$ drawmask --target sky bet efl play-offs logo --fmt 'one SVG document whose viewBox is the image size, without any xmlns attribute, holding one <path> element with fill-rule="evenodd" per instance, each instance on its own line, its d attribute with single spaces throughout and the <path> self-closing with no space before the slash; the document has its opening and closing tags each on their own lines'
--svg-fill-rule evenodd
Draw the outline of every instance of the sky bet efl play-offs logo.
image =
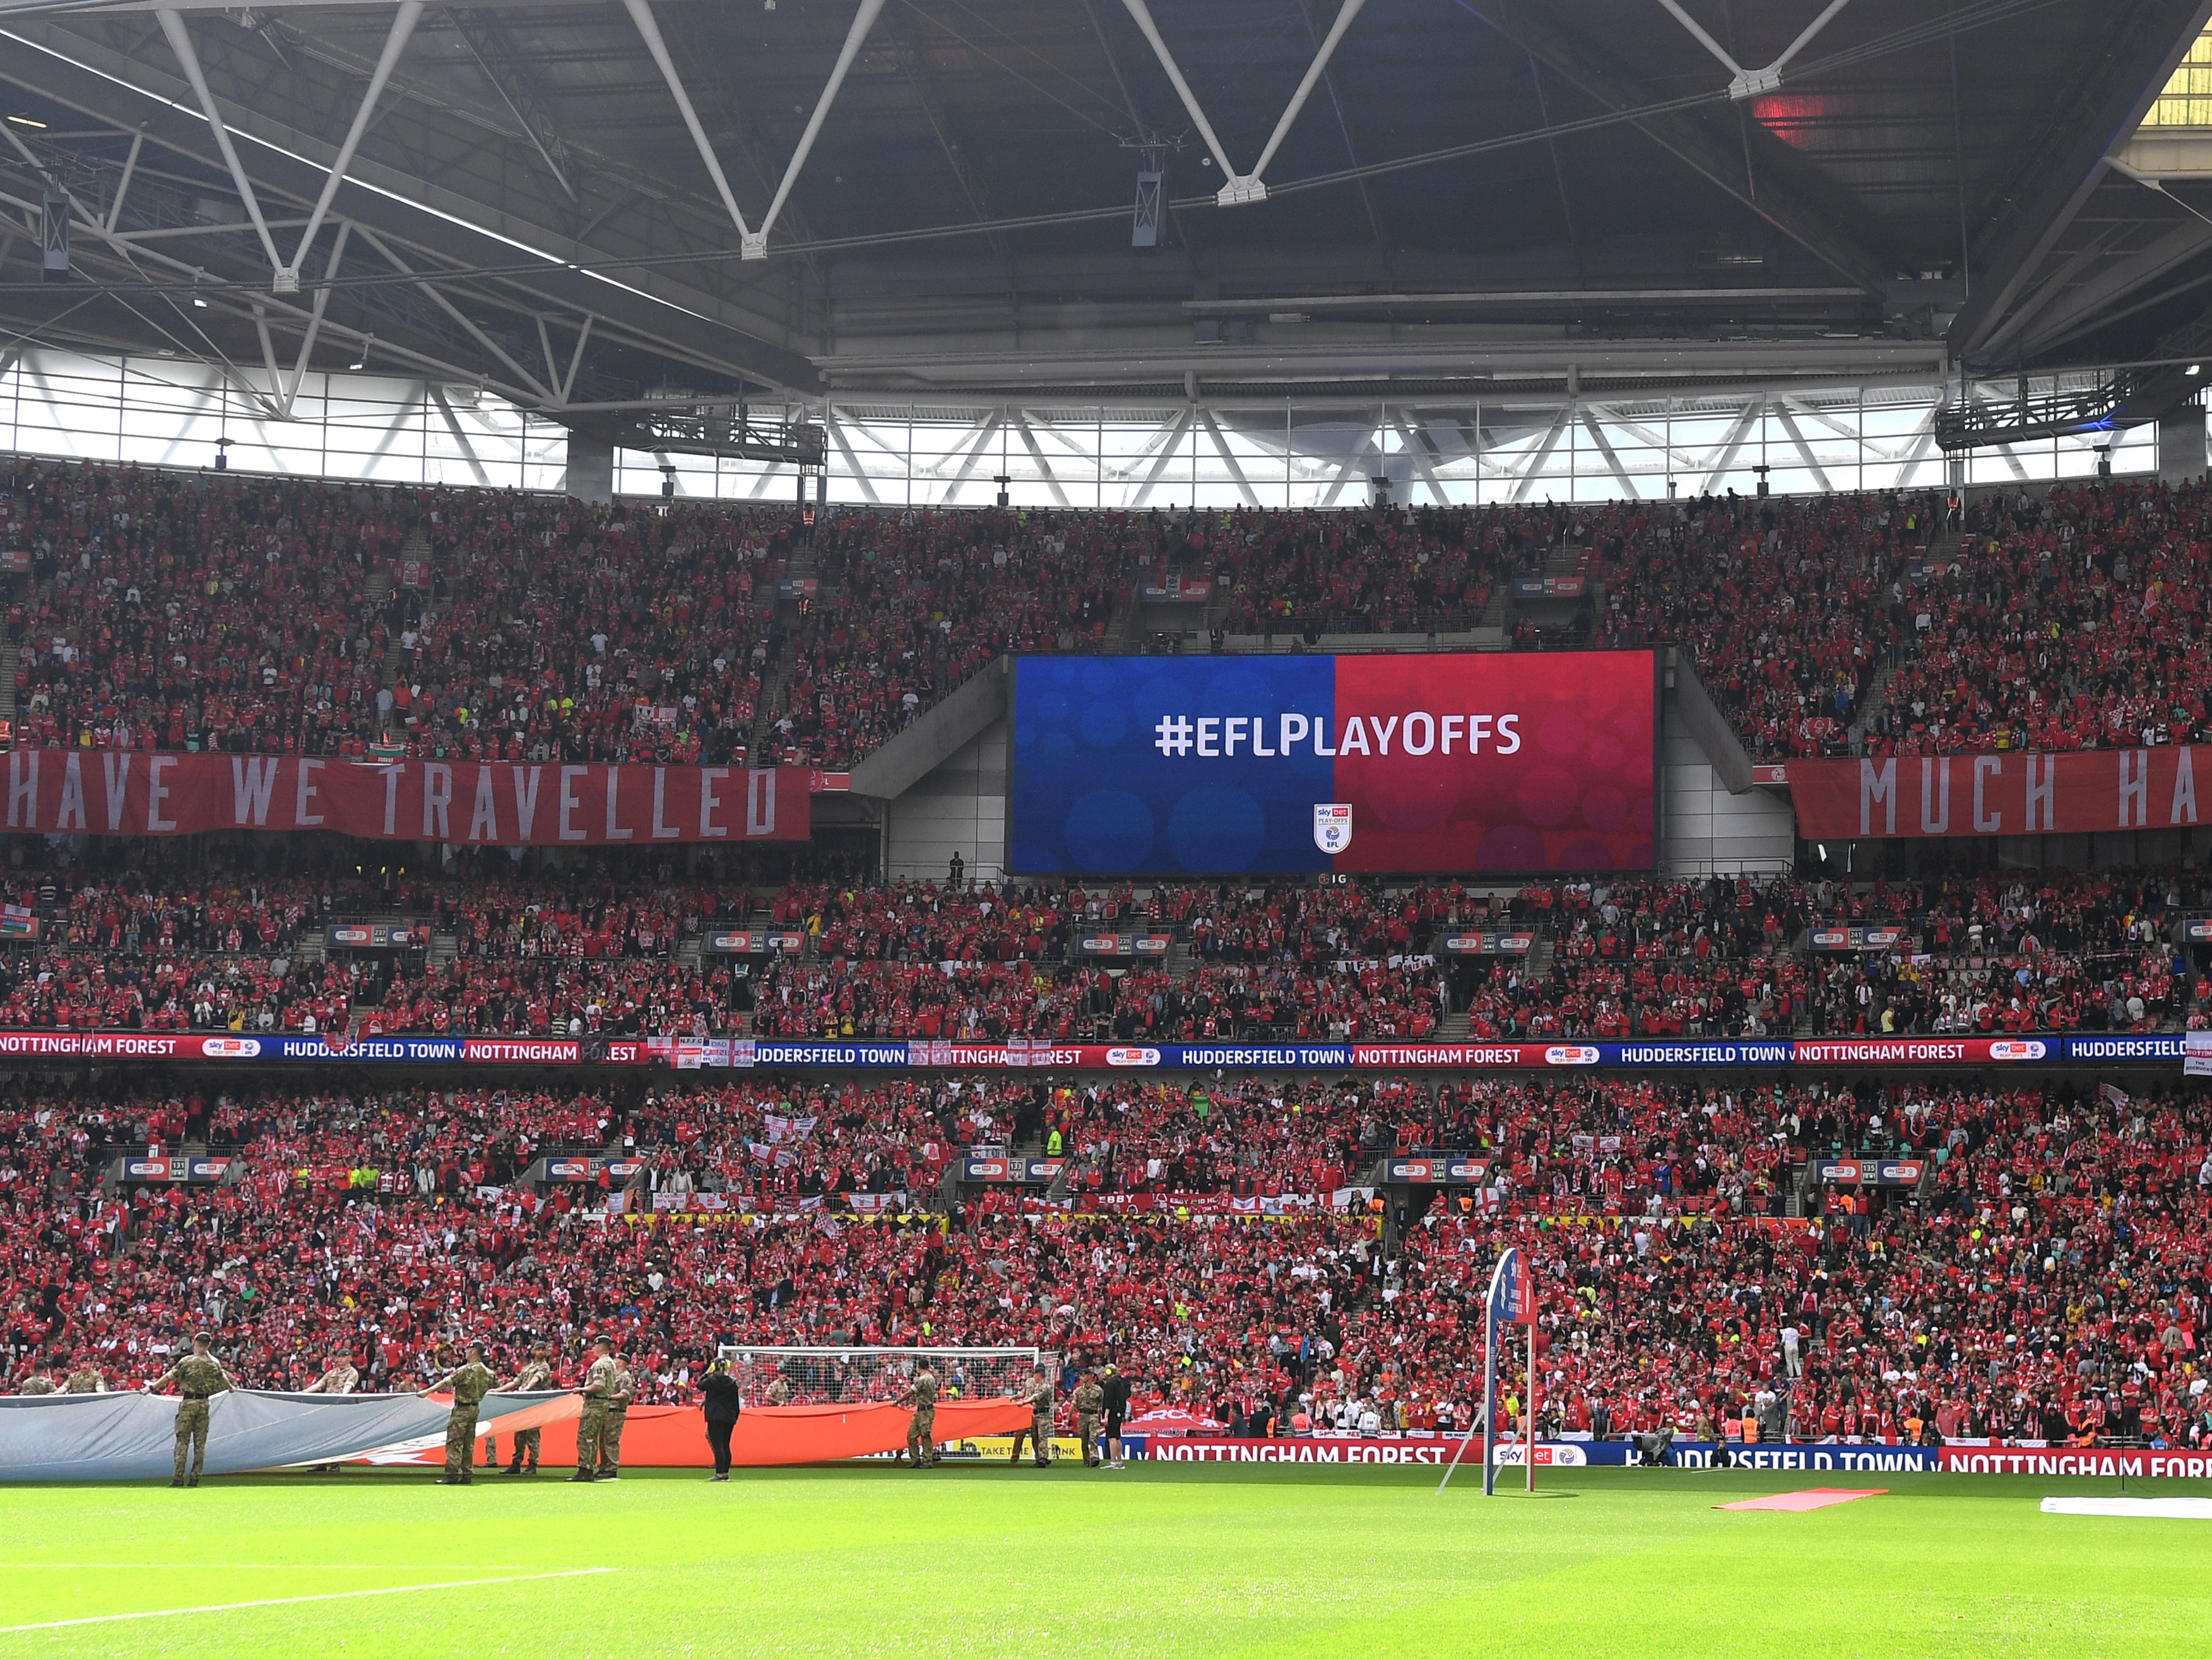
<svg viewBox="0 0 2212 1659">
<path fill-rule="evenodd" d="M 1346 850 L 1352 838 L 1352 808 L 1349 803 L 1316 803 L 1314 808 L 1314 838 L 1316 845 L 1323 853 L 1333 856 Z"/>
<path fill-rule="evenodd" d="M 1334 872 L 1500 874 L 1653 869 L 1656 660 L 1649 650 L 1516 656 L 1443 653 L 1344 657 L 1287 656 L 1024 658 L 1016 664 L 1011 706 L 1008 861 L 1016 874 L 1211 875 Z"/>
</svg>

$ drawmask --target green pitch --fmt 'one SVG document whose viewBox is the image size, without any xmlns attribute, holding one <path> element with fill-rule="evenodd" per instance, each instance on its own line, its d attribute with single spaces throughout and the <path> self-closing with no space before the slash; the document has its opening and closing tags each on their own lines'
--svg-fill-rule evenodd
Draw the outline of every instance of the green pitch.
<svg viewBox="0 0 2212 1659">
<path fill-rule="evenodd" d="M 729 1485 L 645 1470 L 593 1487 L 484 1477 L 464 1491 L 390 1472 L 213 1479 L 197 1492 L 153 1486 L 0 1487 L 0 1655 L 444 1655 L 881 1654 L 1012 1656 L 1550 1653 L 1665 1655 L 2203 1654 L 2212 1612 L 2212 1523 L 2043 1516 L 2043 1495 L 2116 1491 L 2117 1482 L 1893 1474 L 1867 1478 L 1595 1470 L 1547 1474 L 1568 1500 L 1481 1499 L 1476 1478 L 1437 1498 L 1433 1471 L 1135 1464 L 1123 1473 L 952 1465 L 924 1473 L 878 1466 L 738 1473 Z M 1887 1485 L 1893 1495 L 1808 1514 L 1718 1513 L 1717 1503 L 1821 1484 Z M 2160 1483 L 2159 1493 L 2203 1492 L 2197 1483 Z"/>
</svg>

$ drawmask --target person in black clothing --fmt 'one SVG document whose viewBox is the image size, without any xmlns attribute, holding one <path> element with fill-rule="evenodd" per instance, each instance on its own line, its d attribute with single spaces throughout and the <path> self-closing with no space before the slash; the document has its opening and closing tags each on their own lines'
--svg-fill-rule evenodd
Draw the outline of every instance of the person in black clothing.
<svg viewBox="0 0 2212 1659">
<path fill-rule="evenodd" d="M 714 1481 L 726 1481 L 730 1476 L 732 1434 L 741 1413 L 741 1394 L 738 1384 L 730 1375 L 728 1363 L 719 1358 L 712 1363 L 700 1382 L 706 1433 L 714 1461 Z"/>
<path fill-rule="evenodd" d="M 1107 1467 L 1112 1470 L 1125 1467 L 1121 1432 L 1130 1399 L 1130 1382 L 1115 1367 L 1108 1365 L 1102 1385 L 1104 1436 L 1108 1443 L 1109 1461 Z"/>
</svg>

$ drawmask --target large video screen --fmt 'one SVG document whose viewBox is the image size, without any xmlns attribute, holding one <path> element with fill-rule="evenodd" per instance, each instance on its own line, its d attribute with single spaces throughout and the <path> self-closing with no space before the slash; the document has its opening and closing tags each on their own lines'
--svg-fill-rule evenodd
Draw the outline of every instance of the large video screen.
<svg viewBox="0 0 2212 1659">
<path fill-rule="evenodd" d="M 1014 670 L 1007 835 L 1009 866 L 1017 874 L 1167 875 L 1335 872 L 1497 874 L 1654 869 L 1656 660 L 1650 650 L 1586 653 L 1020 658 Z"/>
</svg>

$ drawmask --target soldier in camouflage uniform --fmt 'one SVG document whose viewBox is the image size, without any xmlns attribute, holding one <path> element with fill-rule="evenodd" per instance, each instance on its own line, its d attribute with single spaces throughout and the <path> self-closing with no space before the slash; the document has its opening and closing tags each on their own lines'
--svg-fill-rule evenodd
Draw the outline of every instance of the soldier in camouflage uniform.
<svg viewBox="0 0 2212 1659">
<path fill-rule="evenodd" d="M 907 1439 L 907 1456 L 915 1468 L 926 1468 L 939 1461 L 933 1438 L 934 1410 L 939 1388 L 934 1373 L 925 1361 L 912 1380 L 900 1403 L 912 1406 L 912 1413 Z"/>
<path fill-rule="evenodd" d="M 96 1394 L 104 1392 L 104 1384 L 100 1370 L 88 1357 L 82 1357 L 70 1374 L 63 1392 L 73 1394 Z"/>
<path fill-rule="evenodd" d="M 481 1402 L 492 1388 L 495 1376 L 484 1363 L 486 1351 L 481 1343 L 467 1344 L 465 1362 L 445 1377 L 418 1391 L 424 1394 L 450 1389 L 453 1399 L 447 1429 L 445 1470 L 438 1484 L 462 1485 L 471 1484 L 474 1445 Z"/>
<path fill-rule="evenodd" d="M 353 1394 L 359 1386 L 359 1374 L 349 1355 L 333 1355 L 331 1362 L 321 1376 L 301 1392 L 304 1393 L 348 1395 Z M 316 1472 L 336 1473 L 342 1471 L 342 1465 L 333 1462 L 313 1466 Z"/>
<path fill-rule="evenodd" d="M 213 1395 L 236 1387 L 210 1351 L 211 1337 L 203 1331 L 192 1337 L 192 1351 L 146 1388 L 149 1393 L 176 1382 L 180 1396 L 175 1420 L 175 1439 L 172 1487 L 197 1487 L 204 1467 L 210 1420 L 210 1400 Z M 190 1478 L 186 1474 L 188 1445 L 192 1455 Z"/>
<path fill-rule="evenodd" d="M 613 1389 L 617 1366 L 611 1357 L 611 1344 L 603 1337 L 592 1343 L 592 1356 L 582 1388 L 582 1410 L 577 1431 L 578 1467 L 571 1480 L 587 1481 L 596 1479 L 599 1446 L 609 1406 L 609 1397 Z"/>
<path fill-rule="evenodd" d="M 1085 1467 L 1097 1467 L 1099 1461 L 1097 1452 L 1101 1415 L 1103 1408 L 1103 1393 L 1094 1368 L 1086 1374 L 1073 1396 Z"/>
<path fill-rule="evenodd" d="M 18 1389 L 19 1396 L 45 1396 L 56 1393 L 57 1389 L 50 1375 L 41 1371 L 34 1370 Z"/>
<path fill-rule="evenodd" d="M 1048 1467 L 1052 1449 L 1054 1390 L 1044 1368 L 1036 1369 L 1030 1386 L 1020 1398 L 1031 1407 L 1032 1418 L 1030 1429 L 1015 1430 L 1009 1456 L 1009 1467 L 1018 1463 L 1024 1436 L 1031 1442 L 1035 1467 Z"/>
<path fill-rule="evenodd" d="M 321 1376 L 301 1392 L 348 1395 L 354 1393 L 359 1386 L 359 1374 L 349 1356 L 335 1355 Z"/>
<path fill-rule="evenodd" d="M 606 1417 L 600 1435 L 599 1459 L 599 1479 L 618 1479 L 621 1442 L 628 1410 L 635 1397 L 633 1375 L 618 1356 L 614 1356 L 614 1380 L 607 1398 Z"/>
<path fill-rule="evenodd" d="M 782 1406 L 790 1403 L 791 1391 L 788 1382 L 781 1375 L 777 1375 L 768 1387 L 765 1403 L 772 1406 Z"/>
<path fill-rule="evenodd" d="M 540 1343 L 532 1346 L 530 1357 L 507 1387 L 507 1392 L 526 1393 L 550 1391 L 553 1387 L 547 1346 Z M 538 1468 L 541 1430 L 533 1428 L 515 1431 L 513 1456 L 505 1472 L 509 1476 L 534 1475 Z"/>
</svg>

